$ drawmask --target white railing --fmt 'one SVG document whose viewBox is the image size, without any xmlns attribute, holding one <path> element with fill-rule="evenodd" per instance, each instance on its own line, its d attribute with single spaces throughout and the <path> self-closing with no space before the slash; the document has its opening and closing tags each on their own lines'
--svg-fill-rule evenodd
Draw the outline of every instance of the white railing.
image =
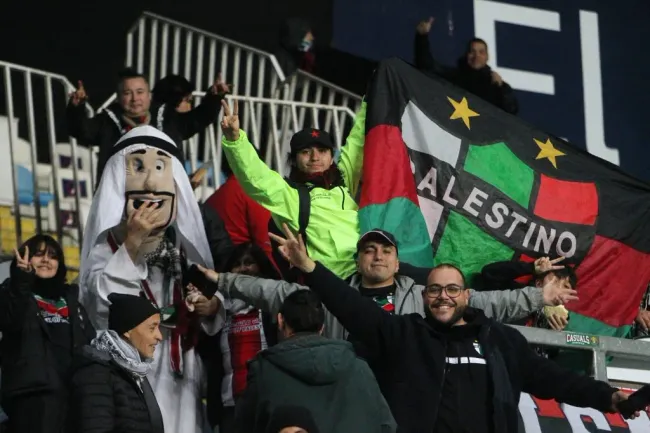
<svg viewBox="0 0 650 433">
<path fill-rule="evenodd" d="M 19 245 L 22 241 L 21 213 L 31 213 L 35 217 L 37 233 L 43 232 L 42 199 L 41 194 L 52 193 L 52 203 L 44 209 L 50 214 L 46 221 L 53 220 L 48 226 L 48 231 L 55 231 L 61 243 L 64 239 L 64 226 L 61 216 L 62 201 L 70 200 L 64 197 L 61 174 L 59 170 L 59 153 L 57 143 L 57 137 L 69 138 L 69 150 L 71 161 L 71 175 L 73 183 L 74 199 L 70 211 L 75 213 L 76 235 L 75 243 L 81 244 L 83 229 L 83 218 L 79 215 L 80 205 L 80 194 L 78 164 L 78 152 L 76 140 L 67 136 L 60 126 L 65 124 L 65 108 L 68 93 L 74 89 L 73 85 L 62 75 L 1 61 L 0 67 L 5 98 L 3 102 L 7 125 L 7 148 L 3 142 L 1 152 L 7 152 L 9 158 L 2 158 L 4 164 L 10 166 L 11 178 L 11 186 L 3 185 L 12 189 L 11 198 L 15 221 L 16 240 Z M 47 142 L 47 146 L 51 168 L 38 163 L 37 147 L 43 141 Z M 18 170 L 23 168 L 31 171 L 31 188 L 26 185 Z M 34 193 L 30 205 L 21 204 L 20 197 L 21 193 Z M 39 168 L 49 170 L 45 189 L 39 179 Z M 26 119 L 26 132 L 19 137 L 19 119 Z M 28 191 L 19 191 L 19 184 L 28 187 Z M 86 105 L 87 110 L 91 116 L 94 110 Z M 67 227 L 65 234 L 69 234 Z"/>
<path fill-rule="evenodd" d="M 145 11 L 128 33 L 126 64 L 147 76 L 152 86 L 160 79 L 169 74 L 177 74 L 193 81 L 199 90 L 210 87 L 219 72 L 233 86 L 233 94 L 240 96 L 290 100 L 325 105 L 341 105 L 356 111 L 360 105 L 361 97 L 304 71 L 299 71 L 291 77 L 286 77 L 274 55 L 216 34 Z M 241 114 L 244 129 L 251 129 L 250 121 L 252 117 L 247 111 Z M 114 95 L 101 106 L 100 110 L 111 104 L 116 99 Z M 255 118 L 261 122 L 261 112 L 257 110 Z M 325 119 L 325 126 L 330 127 L 332 119 Z M 304 118 L 304 110 L 298 115 Z M 262 129 L 261 123 L 255 127 Z"/>
</svg>

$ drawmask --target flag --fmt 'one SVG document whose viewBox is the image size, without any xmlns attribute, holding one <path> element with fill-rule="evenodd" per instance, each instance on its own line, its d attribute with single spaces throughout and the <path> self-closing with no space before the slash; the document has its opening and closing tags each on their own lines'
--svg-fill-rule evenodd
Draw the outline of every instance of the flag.
<svg viewBox="0 0 650 433">
<path fill-rule="evenodd" d="M 471 282 L 484 266 L 493 262 L 513 260 L 529 261 L 542 256 L 566 256 L 565 264 L 575 266 L 579 281 L 577 288 L 581 300 L 566 305 L 572 313 L 568 329 L 622 337 L 632 324 L 650 277 L 650 185 L 625 174 L 617 167 L 570 145 L 566 141 L 542 131 L 437 77 L 426 75 L 401 60 L 390 59 L 381 62 L 372 79 L 367 96 L 367 111 L 363 182 L 359 216 L 362 233 L 377 226 L 392 232 L 399 242 L 400 260 L 418 266 L 451 263 L 459 266 Z"/>
</svg>

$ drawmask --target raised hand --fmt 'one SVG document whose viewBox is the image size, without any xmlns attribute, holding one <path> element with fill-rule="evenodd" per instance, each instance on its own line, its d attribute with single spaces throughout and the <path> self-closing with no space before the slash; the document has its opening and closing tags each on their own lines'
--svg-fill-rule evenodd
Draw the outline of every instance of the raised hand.
<svg viewBox="0 0 650 433">
<path fill-rule="evenodd" d="M 556 277 L 554 276 L 542 286 L 543 297 L 545 305 L 550 306 L 564 305 L 568 302 L 578 300 L 577 291 L 567 287 Z"/>
<path fill-rule="evenodd" d="M 14 253 L 16 258 L 16 266 L 20 269 L 25 272 L 31 273 L 34 270 L 30 262 L 29 253 L 29 247 L 25 245 L 25 252 L 22 258 L 19 252 L 17 249 L 14 249 Z"/>
<path fill-rule="evenodd" d="M 417 33 L 421 35 L 425 35 L 429 33 L 431 29 L 432 25 L 434 21 L 434 17 L 429 17 L 428 20 L 424 20 L 419 23 L 416 27 L 416 29 Z"/>
<path fill-rule="evenodd" d="M 492 84 L 493 83 L 499 86 L 500 86 L 503 84 L 503 80 L 502 78 L 497 72 L 493 71 L 491 73 Z"/>
<path fill-rule="evenodd" d="M 282 228 L 286 238 L 283 238 L 272 233 L 268 235 L 279 244 L 278 249 L 284 258 L 292 265 L 304 272 L 312 272 L 315 267 L 315 262 L 308 256 L 304 242 L 300 234 L 296 238 L 285 222 L 283 223 Z"/>
<path fill-rule="evenodd" d="M 238 102 L 235 98 L 233 101 L 233 111 L 231 112 L 230 108 L 226 100 L 222 100 L 221 103 L 224 110 L 223 118 L 221 124 L 221 128 L 224 135 L 228 141 L 237 141 L 239 138 L 239 127 L 238 106 Z"/>
<path fill-rule="evenodd" d="M 222 95 L 228 94 L 231 90 L 230 85 L 226 84 L 226 82 L 222 79 L 222 75 L 223 74 L 219 73 L 217 78 L 211 87 L 211 90 L 213 94 Z"/>
<path fill-rule="evenodd" d="M 542 257 L 535 260 L 534 264 L 535 270 L 535 274 L 539 275 L 549 271 L 559 270 L 564 268 L 564 265 L 556 265 L 566 258 L 561 256 L 552 260 L 548 257 Z"/>
<path fill-rule="evenodd" d="M 69 94 L 70 99 L 70 103 L 75 106 L 83 103 L 89 98 L 86 92 L 82 81 L 79 79 L 77 89 Z"/>
</svg>

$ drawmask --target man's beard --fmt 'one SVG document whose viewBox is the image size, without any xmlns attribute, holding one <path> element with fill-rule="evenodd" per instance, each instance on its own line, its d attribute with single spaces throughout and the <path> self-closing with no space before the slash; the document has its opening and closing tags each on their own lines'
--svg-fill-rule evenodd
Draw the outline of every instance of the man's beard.
<svg viewBox="0 0 650 433">
<path fill-rule="evenodd" d="M 463 316 L 467 307 L 466 305 L 460 306 L 453 304 L 455 306 L 454 312 L 449 320 L 444 322 L 440 320 L 434 316 L 430 309 L 434 305 L 438 306 L 444 304 L 435 304 L 425 307 L 425 316 L 435 322 L 444 326 L 450 327 L 456 324 Z M 446 302 L 445 305 L 453 305 Z"/>
</svg>

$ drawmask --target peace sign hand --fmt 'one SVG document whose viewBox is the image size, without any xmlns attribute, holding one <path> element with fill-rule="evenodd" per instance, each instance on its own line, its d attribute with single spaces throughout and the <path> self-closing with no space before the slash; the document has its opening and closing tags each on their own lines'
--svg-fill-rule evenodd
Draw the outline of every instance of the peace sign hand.
<svg viewBox="0 0 650 433">
<path fill-rule="evenodd" d="M 78 88 L 74 92 L 70 93 L 69 98 L 70 96 L 70 102 L 73 106 L 77 106 L 85 102 L 89 98 L 86 92 L 82 81 L 80 79 L 78 82 Z"/>
<path fill-rule="evenodd" d="M 547 257 L 543 257 L 539 258 L 534 262 L 535 274 L 538 275 L 545 273 L 545 272 L 559 270 L 564 268 L 564 265 L 555 265 L 565 259 L 565 257 L 561 256 L 557 258 L 552 260 Z"/>
<path fill-rule="evenodd" d="M 283 231 L 286 236 L 286 239 L 269 232 L 270 237 L 279 244 L 278 249 L 282 255 L 289 263 L 302 271 L 302 272 L 309 273 L 313 271 L 316 265 L 315 263 L 307 254 L 306 248 L 303 240 L 301 234 L 296 238 L 285 222 L 282 226 Z"/>
<path fill-rule="evenodd" d="M 34 270 L 30 262 L 29 255 L 29 247 L 25 245 L 25 252 L 23 257 L 21 257 L 17 249 L 13 249 L 16 257 L 16 264 L 18 268 L 25 272 L 30 273 Z"/>
<path fill-rule="evenodd" d="M 223 133 L 227 140 L 233 142 L 239 140 L 239 131 L 238 102 L 235 98 L 233 101 L 233 109 L 232 114 L 228 102 L 222 99 L 221 104 L 224 110 L 223 118 L 221 124 L 221 128 Z"/>
</svg>

